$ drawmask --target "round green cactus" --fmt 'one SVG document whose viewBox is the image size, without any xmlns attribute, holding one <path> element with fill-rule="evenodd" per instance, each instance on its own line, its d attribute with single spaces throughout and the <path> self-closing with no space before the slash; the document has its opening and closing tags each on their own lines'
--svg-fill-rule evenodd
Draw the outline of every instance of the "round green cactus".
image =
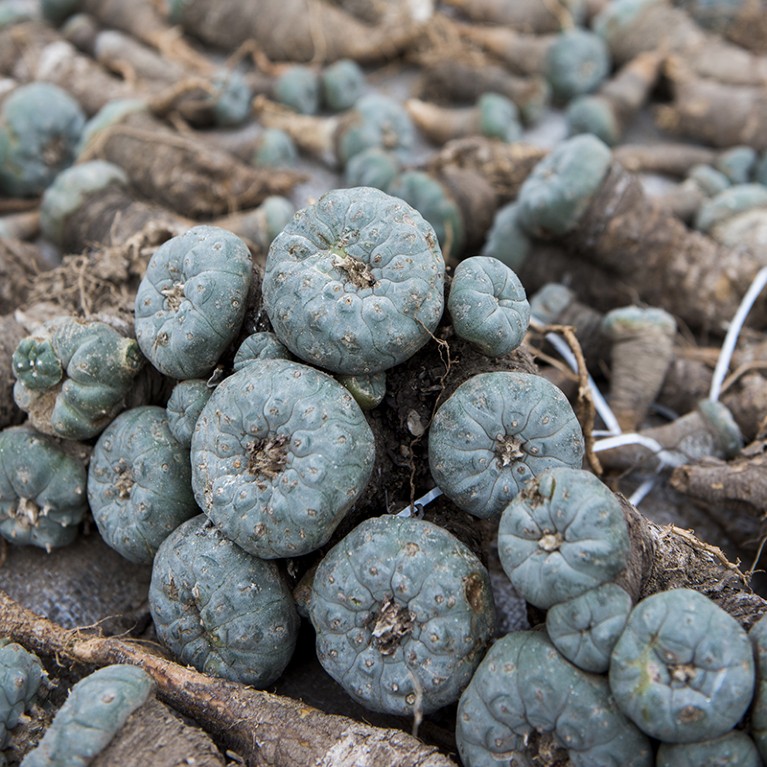
<svg viewBox="0 0 767 767">
<path fill-rule="evenodd" d="M 632 607 L 632 600 L 628 593 L 615 583 L 609 582 L 586 591 L 573 598 L 553 605 L 546 613 L 546 630 L 552 642 L 564 657 L 583 670 L 602 674 L 608 670 L 612 650 L 624 628 Z"/>
<path fill-rule="evenodd" d="M 236 352 L 233 361 L 233 370 L 237 371 L 255 361 L 266 359 L 292 359 L 292 355 L 285 345 L 281 343 L 275 334 L 267 331 L 260 331 L 247 336 L 241 343 Z"/>
<path fill-rule="evenodd" d="M 409 358 L 429 340 L 445 308 L 443 292 L 445 265 L 432 227 L 412 206 L 371 186 L 329 190 L 315 203 L 297 212 L 293 219 L 273 241 L 268 254 L 262 288 L 264 306 L 277 336 L 298 358 L 337 373 L 358 374 L 381 372 Z"/>
<path fill-rule="evenodd" d="M 97 526 L 106 543 L 131 562 L 151 564 L 159 544 L 182 522 L 199 513 L 191 488 L 191 467 L 189 461 L 189 450 L 172 435 L 166 410 L 161 406 L 146 405 L 127 410 L 116 417 L 100 436 L 93 450 L 89 464 L 87 490 L 90 507 Z"/>
<path fill-rule="evenodd" d="M 654 762 L 649 739 L 617 710 L 612 700 L 606 677 L 585 672 L 565 660 L 542 631 L 521 630 L 512 632 L 495 642 L 481 663 L 459 701 L 456 725 L 456 742 L 464 767 L 498 767 L 512 764 L 527 765 L 552 763 L 535 753 L 536 743 L 546 743 L 548 748 L 566 750 L 567 763 L 577 767 L 620 765 L 627 767 L 651 767 Z"/>
<path fill-rule="evenodd" d="M 275 100 L 287 106 L 301 114 L 315 114 L 319 111 L 321 94 L 320 76 L 316 70 L 309 66 L 298 64 L 288 66 L 276 76 L 272 89 Z"/>
<path fill-rule="evenodd" d="M 541 472 L 503 509 L 498 530 L 498 550 L 502 566 L 520 596 L 535 606 L 546 609 L 613 580 L 626 567 L 630 546 L 628 528 L 619 499 L 601 480 L 587 470 L 557 466 Z"/>
<path fill-rule="evenodd" d="M 399 100 L 381 93 L 369 93 L 358 98 L 353 108 L 346 112 L 343 128 L 338 132 L 336 142 L 336 153 L 343 167 L 356 153 L 371 147 L 380 147 L 393 152 L 405 159 L 414 145 L 416 131 L 408 112 Z"/>
<path fill-rule="evenodd" d="M 280 359 L 267 359 L 247 366 L 220 382 L 197 421 L 191 447 L 192 483 L 197 503 L 218 527 L 233 541 L 252 554 L 267 559 L 307 554 L 325 544 L 345 514 L 365 489 L 373 467 L 375 451 L 373 434 L 362 412 L 350 393 L 329 375 L 301 363 Z"/>
<path fill-rule="evenodd" d="M 222 534 L 203 514 L 182 523 L 161 545 L 154 560 L 149 593 L 150 609 L 158 637 L 180 662 L 194 667 L 201 672 L 259 687 L 267 687 L 280 676 L 293 654 L 300 622 L 287 581 L 276 563 L 266 561 L 250 555 Z"/>
<path fill-rule="evenodd" d="M 38 432 L 27 424 L 0 430 L 0 534 L 9 541 L 21 545 L 31 544 L 48 550 L 69 544 L 76 538 L 79 524 L 87 511 L 86 484 L 86 468 L 81 459 L 65 449 L 56 439 Z"/>
<path fill-rule="evenodd" d="M 385 192 L 394 179 L 401 173 L 403 168 L 402 161 L 396 154 L 380 147 L 372 147 L 355 154 L 344 167 L 344 178 L 346 185 L 352 187 L 361 186 L 374 187 Z"/>
<path fill-rule="evenodd" d="M 565 102 L 576 96 L 593 91 L 605 78 L 610 73 L 611 63 L 608 47 L 603 38 L 590 30 L 579 27 L 573 27 L 558 34 L 547 52 L 545 64 L 545 73 L 555 99 Z"/>
<path fill-rule="evenodd" d="M 530 308 L 522 282 L 512 270 L 498 259 L 486 256 L 475 256 L 462 260 L 454 271 L 449 291 L 447 305 L 456 334 L 476 346 L 485 354 L 493 357 L 507 354 L 520 345 L 529 326 Z"/>
<path fill-rule="evenodd" d="M 521 187 L 517 198 L 519 223 L 527 233 L 534 237 L 561 237 L 576 227 L 592 197 L 599 188 L 609 168 L 612 157 L 609 147 L 593 134 L 580 134 L 562 141 L 536 165 Z"/>
<path fill-rule="evenodd" d="M 209 374 L 226 348 L 236 337 L 244 318 L 246 302 L 252 279 L 252 261 L 247 245 L 237 236 L 222 228 L 208 225 L 199 225 L 167 241 L 154 252 L 136 294 L 135 307 L 136 338 L 144 354 L 160 372 L 172 378 L 183 379 L 204 377 Z"/>
<path fill-rule="evenodd" d="M 495 371 L 475 375 L 462 384 L 439 407 L 431 424 L 428 440 L 429 462 L 432 475 L 440 489 L 459 507 L 477 517 L 490 517 L 500 513 L 530 479 L 547 469 L 557 466 L 580 467 L 584 453 L 584 441 L 580 426 L 569 402 L 559 389 L 541 376 L 521 372 Z"/>
<path fill-rule="evenodd" d="M 106 747 L 125 723 L 130 715 L 148 700 L 154 691 L 154 682 L 147 672 L 135 665 L 115 664 L 100 669 L 83 678 L 73 686 L 67 698 L 36 747 L 21 760 L 24 767 L 59 767 L 63 765 L 87 765 Z"/>
<path fill-rule="evenodd" d="M 14 386 L 14 398 L 18 406 L 28 414 L 31 423 L 40 431 L 69 439 L 86 439 L 97 435 L 125 406 L 126 398 L 145 362 L 136 341 L 121 334 L 110 325 L 97 320 L 82 320 L 68 315 L 46 321 L 37 331 L 20 342 L 12 357 L 12 369 L 17 380 Z"/>
<path fill-rule="evenodd" d="M 215 124 L 220 127 L 232 127 L 241 125 L 247 120 L 251 113 L 252 91 L 243 74 L 235 70 L 223 68 L 215 72 L 211 80 L 212 92 L 210 96 L 212 103 L 212 113 Z"/>
<path fill-rule="evenodd" d="M 622 711 L 650 736 L 669 743 L 689 743 L 716 738 L 733 729 L 745 713 L 751 701 L 755 685 L 755 671 L 751 645 L 745 631 L 735 619 L 703 594 L 688 588 L 679 588 L 653 594 L 640 601 L 630 613 L 626 627 L 613 649 L 609 672 L 609 683 L 615 699 Z"/>
<path fill-rule="evenodd" d="M 585 94 L 576 97 L 569 101 L 565 113 L 569 136 L 581 134 L 592 134 L 610 147 L 615 145 L 622 139 L 623 129 L 617 120 L 615 112 L 608 100 L 598 95 Z"/>
<path fill-rule="evenodd" d="M 742 730 L 734 730 L 718 738 L 692 743 L 674 744 L 660 743 L 656 756 L 655 767 L 724 767 L 728 765 L 740 767 L 761 767 L 762 763 L 753 740 Z"/>
<path fill-rule="evenodd" d="M 330 550 L 320 562 L 313 579 L 309 613 L 317 634 L 317 653 L 322 666 L 356 700 L 371 710 L 401 715 L 431 712 L 456 700 L 468 682 L 495 630 L 495 614 L 487 571 L 474 554 L 448 531 L 425 520 L 386 515 L 365 520 Z"/>
<path fill-rule="evenodd" d="M 5 98 L 0 106 L 0 194 L 16 197 L 36 196 L 41 194 L 59 173 L 74 162 L 78 143 L 85 124 L 85 115 L 78 103 L 68 93 L 52 83 L 30 82 L 19 86 Z"/>
<path fill-rule="evenodd" d="M 0 640 L 0 749 L 4 748 L 7 741 L 8 732 L 18 724 L 23 713 L 30 707 L 36 696 L 45 673 L 38 657 L 15 642 Z"/>
<path fill-rule="evenodd" d="M 495 258 L 513 270 L 517 270 L 524 264 L 532 249 L 532 241 L 519 222 L 519 204 L 515 201 L 502 206 L 496 211 L 490 228 L 487 233 L 480 255 Z"/>
<path fill-rule="evenodd" d="M 120 187 L 128 187 L 128 178 L 124 171 L 116 165 L 102 160 L 94 160 L 87 162 L 79 163 L 62 171 L 46 189 L 41 199 L 40 214 L 41 231 L 46 240 L 60 247 L 64 242 L 67 222 L 83 205 L 91 196 L 113 185 Z"/>
<path fill-rule="evenodd" d="M 404 201 L 420 212 L 424 219 L 431 224 L 434 229 L 445 260 L 458 258 L 463 251 L 466 239 L 465 226 L 460 208 L 445 186 L 424 170 L 410 169 L 399 173 L 387 186 L 387 193 Z"/>
<path fill-rule="evenodd" d="M 264 167 L 272 167 L 291 166 L 295 165 L 298 159 L 298 150 L 293 140 L 287 132 L 278 128 L 265 128 L 259 136 L 257 144 L 252 156 L 251 161 L 254 165 Z"/>
<path fill-rule="evenodd" d="M 745 184 L 751 181 L 758 161 L 758 153 L 753 147 L 746 145 L 740 145 L 721 151 L 714 160 L 714 168 L 726 176 L 730 183 L 736 185 Z"/>
<path fill-rule="evenodd" d="M 323 107 L 331 112 L 340 112 L 352 108 L 363 94 L 365 90 L 365 73 L 357 62 L 351 59 L 339 59 L 323 69 L 320 74 L 320 85 L 321 103 Z"/>
<path fill-rule="evenodd" d="M 490 92 L 485 92 L 477 99 L 476 106 L 479 112 L 479 128 L 481 135 L 491 138 L 495 138 L 505 142 L 512 142 L 520 139 L 523 132 L 519 109 L 511 99 L 501 94 Z"/>
<path fill-rule="evenodd" d="M 168 419 L 168 427 L 173 437 L 184 447 L 190 448 L 195 425 L 203 408 L 212 394 L 213 388 L 205 379 L 189 379 L 179 382 L 175 385 L 166 404 L 166 412 Z"/>
</svg>

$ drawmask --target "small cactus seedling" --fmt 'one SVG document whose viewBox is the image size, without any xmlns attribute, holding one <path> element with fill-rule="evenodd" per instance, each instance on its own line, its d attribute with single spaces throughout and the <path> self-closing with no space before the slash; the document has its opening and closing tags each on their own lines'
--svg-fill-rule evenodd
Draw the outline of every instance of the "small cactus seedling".
<svg viewBox="0 0 767 767">
<path fill-rule="evenodd" d="M 292 355 L 285 345 L 280 341 L 274 333 L 267 331 L 259 331 L 248 336 L 242 341 L 235 354 L 232 365 L 235 372 L 255 361 L 267 359 L 292 359 Z"/>
<path fill-rule="evenodd" d="M 371 710 L 401 715 L 416 715 L 431 712 L 456 700 L 478 664 L 495 628 L 495 614 L 487 571 L 476 556 L 447 530 L 421 519 L 385 515 L 364 521 L 329 551 L 321 561 L 314 576 L 309 607 L 310 616 L 317 633 L 317 654 L 324 668 L 355 699 Z"/>
<path fill-rule="evenodd" d="M 184 447 L 190 448 L 195 425 L 203 408 L 212 394 L 213 388 L 205 379 L 189 379 L 178 382 L 173 388 L 166 404 L 166 411 L 168 419 L 168 428 L 175 439 Z"/>
<path fill-rule="evenodd" d="M 503 510 L 498 528 L 498 550 L 503 568 L 520 595 L 536 607 L 546 609 L 615 579 L 626 566 L 630 547 L 628 528 L 620 502 L 613 492 L 594 475 L 586 470 L 559 466 L 539 473 Z"/>
<path fill-rule="evenodd" d="M 358 63 L 351 59 L 341 59 L 323 68 L 319 74 L 320 86 L 321 106 L 331 112 L 341 112 L 352 108 L 365 91 L 366 83 L 365 73 Z"/>
<path fill-rule="evenodd" d="M 40 196 L 58 173 L 72 164 L 76 156 L 76 148 L 85 124 L 85 115 L 76 100 L 58 86 L 41 81 L 20 85 L 2 100 L 0 107 L 0 195 L 20 197 Z"/>
<path fill-rule="evenodd" d="M 508 633 L 491 647 L 459 700 L 456 725 L 456 739 L 459 753 L 466 767 L 492 767 L 502 764 L 532 765 L 537 764 L 568 763 L 578 767 L 621 764 L 627 767 L 649 767 L 654 763 L 650 740 L 614 706 L 605 676 L 584 672 L 563 658 L 543 631 L 521 630 Z"/>
<path fill-rule="evenodd" d="M 43 432 L 70 439 L 86 439 L 97 435 L 125 407 L 126 397 L 145 361 L 135 340 L 124 336 L 105 322 L 63 316 L 46 321 L 36 332 L 21 341 L 13 354 L 12 365 L 15 377 L 14 397 L 18 406 L 27 413 L 33 426 Z"/>
<path fill-rule="evenodd" d="M 622 711 L 650 736 L 669 743 L 692 743 L 722 736 L 736 726 L 750 705 L 755 685 L 755 668 L 751 645 L 747 633 L 735 619 L 700 592 L 686 587 L 656 593 L 642 599 L 633 609 L 611 656 L 609 682 L 614 698 Z"/>
<path fill-rule="evenodd" d="M 252 278 L 252 266 L 250 253 L 245 242 L 229 231 L 214 226 L 199 225 L 167 241 L 154 252 L 137 291 L 135 305 L 136 338 L 145 355 L 160 372 L 173 378 L 182 379 L 203 377 L 210 373 L 223 352 L 236 336 L 244 318 L 248 293 Z"/>
<path fill-rule="evenodd" d="M 114 664 L 93 672 L 75 684 L 40 741 L 22 760 L 23 767 L 56 767 L 63 764 L 85 765 L 91 762 L 109 743 L 126 722 L 129 716 L 146 702 L 154 692 L 154 682 L 147 672 L 137 666 L 121 664 Z"/>
<path fill-rule="evenodd" d="M 584 441 L 580 426 L 570 404 L 561 391 L 542 377 L 534 374 L 505 371 L 495 371 L 475 375 L 462 384 L 438 408 L 431 425 L 428 438 L 429 464 L 436 483 L 456 505 L 475 516 L 484 518 L 499 514 L 529 480 L 544 470 L 555 466 L 580 467 L 584 453 Z"/>
<path fill-rule="evenodd" d="M 554 604 L 546 613 L 546 631 L 552 642 L 565 658 L 583 670 L 598 673 L 608 671 L 612 649 L 623 630 L 632 607 L 631 597 L 623 588 L 613 582 L 607 582 L 567 600 Z"/>
<path fill-rule="evenodd" d="M 319 74 L 314 68 L 299 64 L 286 66 L 275 78 L 272 88 L 272 94 L 276 101 L 289 107 L 300 114 L 315 114 L 319 111 L 321 91 Z"/>
<path fill-rule="evenodd" d="M 272 243 L 267 259 L 262 291 L 264 305 L 277 337 L 299 358 L 337 373 L 355 374 L 380 372 L 409 358 L 427 342 L 441 317 L 444 306 L 443 288 L 445 265 L 433 227 L 409 204 L 370 186 L 328 191 L 315 203 L 299 211 Z"/>
<path fill-rule="evenodd" d="M 293 653 L 299 626 L 299 618 L 286 579 L 277 564 L 250 555 L 223 535 L 203 514 L 182 523 L 161 545 L 154 560 L 149 595 L 150 609 L 159 638 L 181 663 L 190 665 L 202 672 L 260 687 L 267 687 L 280 676 Z"/>
<path fill-rule="evenodd" d="M 749 631 L 749 638 L 754 652 L 756 682 L 750 717 L 750 731 L 762 759 L 767 761 L 767 617 L 763 616 L 753 624 Z"/>
<path fill-rule="evenodd" d="M 242 368 L 220 383 L 199 416 L 192 440 L 191 454 L 193 491 L 200 507 L 227 536 L 248 552 L 267 559 L 302 555 L 325 544 L 345 514 L 365 489 L 373 467 L 375 450 L 372 432 L 352 395 L 329 375 L 306 365 L 285 359 L 265 359 Z"/>
<path fill-rule="evenodd" d="M 456 334 L 476 346 L 485 354 L 492 357 L 508 354 L 520 345 L 528 328 L 530 317 L 530 308 L 523 285 L 515 273 L 500 260 L 485 256 L 474 256 L 462 260 L 454 271 L 448 294 L 447 306 Z"/>
<path fill-rule="evenodd" d="M 92 452 L 88 472 L 88 500 L 97 526 L 106 543 L 132 562 L 150 564 L 161 542 L 182 522 L 199 513 L 191 488 L 191 468 L 189 462 L 189 450 L 172 435 L 166 410 L 159 406 L 147 405 L 130 409 L 118 415 L 100 436 Z"/>
</svg>

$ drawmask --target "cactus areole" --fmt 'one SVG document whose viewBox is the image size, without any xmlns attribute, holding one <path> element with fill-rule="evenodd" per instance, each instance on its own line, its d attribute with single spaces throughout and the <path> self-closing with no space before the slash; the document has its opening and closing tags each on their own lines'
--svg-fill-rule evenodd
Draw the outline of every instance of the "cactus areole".
<svg viewBox="0 0 767 767">
<path fill-rule="evenodd" d="M 412 206 L 373 187 L 356 187 L 329 191 L 314 204 L 299 211 L 272 243 L 267 259 L 263 285 L 264 306 L 277 336 L 298 358 L 336 373 L 361 374 L 380 372 L 408 359 L 426 343 L 441 318 L 444 306 L 443 289 L 445 266 L 434 229 Z"/>
</svg>

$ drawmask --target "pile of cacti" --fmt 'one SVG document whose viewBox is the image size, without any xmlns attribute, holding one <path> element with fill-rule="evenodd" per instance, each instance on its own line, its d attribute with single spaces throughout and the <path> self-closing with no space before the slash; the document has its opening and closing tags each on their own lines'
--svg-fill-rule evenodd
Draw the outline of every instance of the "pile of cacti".
<svg viewBox="0 0 767 767">
<path fill-rule="evenodd" d="M 767 764 L 767 593 L 756 575 L 765 533 L 767 259 L 761 253 L 767 206 L 763 93 L 767 76 L 767 31 L 752 3 L 657 0 L 448 0 L 442 4 L 337 0 L 223 1 L 0 0 L 0 609 L 0 762 L 12 765 L 244 764 L 540 765 L 670 767 Z M 56 557 L 92 540 L 144 576 L 144 605 L 123 638 L 99 627 L 48 623 L 36 583 Z M 34 572 L 15 573 L 18 551 L 33 552 Z M 649 115 L 659 140 L 632 143 Z M 68 599 L 96 599 L 67 582 Z"/>
</svg>

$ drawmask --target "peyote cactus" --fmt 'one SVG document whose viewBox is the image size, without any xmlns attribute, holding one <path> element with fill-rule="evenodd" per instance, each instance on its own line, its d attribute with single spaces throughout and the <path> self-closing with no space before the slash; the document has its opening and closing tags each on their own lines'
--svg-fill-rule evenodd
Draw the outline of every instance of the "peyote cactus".
<svg viewBox="0 0 767 767">
<path fill-rule="evenodd" d="M 282 359 L 265 359 L 242 368 L 218 385 L 197 421 L 191 447 L 192 483 L 197 502 L 210 519 L 233 541 L 252 554 L 267 559 L 302 555 L 325 544 L 350 507 L 365 489 L 373 467 L 375 452 L 373 434 L 352 395 L 329 375 L 301 363 Z"/>
<path fill-rule="evenodd" d="M 755 661 L 755 668 L 756 682 L 753 701 L 750 714 L 750 731 L 762 759 L 767 761 L 767 617 L 763 616 L 749 629 L 749 638 L 751 642 Z"/>
<path fill-rule="evenodd" d="M 223 535 L 203 514 L 182 523 L 161 545 L 154 560 L 149 595 L 150 609 L 158 636 L 180 662 L 191 665 L 202 672 L 260 687 L 266 687 L 279 677 L 292 655 L 298 633 L 299 619 L 287 582 L 277 564 L 250 555 Z"/>
<path fill-rule="evenodd" d="M 558 466 L 543 471 L 528 482 L 519 494 L 510 501 L 501 514 L 498 531 L 498 550 L 502 566 L 520 596 L 537 607 L 545 609 L 613 580 L 626 566 L 630 546 L 628 528 L 620 502 L 611 490 L 588 470 Z"/>
<path fill-rule="evenodd" d="M 653 594 L 641 600 L 630 613 L 626 626 L 612 652 L 609 673 L 610 688 L 620 709 L 650 736 L 669 743 L 690 743 L 720 737 L 737 725 L 751 702 L 755 684 L 754 660 L 748 635 L 735 619 L 703 594 L 688 588 L 678 588 Z"/>
<path fill-rule="evenodd" d="M 375 408 L 382 402 L 386 392 L 386 372 L 382 372 L 366 375 L 337 375 L 336 380 L 348 389 L 360 407 L 365 411 Z"/>
<path fill-rule="evenodd" d="M 324 668 L 355 699 L 371 710 L 401 715 L 431 712 L 456 700 L 468 682 L 495 630 L 495 613 L 487 571 L 476 556 L 447 530 L 425 520 L 386 515 L 365 520 L 329 551 L 321 561 L 313 578 L 309 609 L 310 617 L 317 633 L 317 654 Z"/>
<path fill-rule="evenodd" d="M 321 89 L 319 73 L 313 68 L 306 65 L 297 64 L 288 66 L 276 76 L 272 89 L 275 100 L 293 109 L 300 114 L 316 114 L 320 109 Z"/>
<path fill-rule="evenodd" d="M 486 256 L 474 256 L 461 261 L 454 271 L 449 291 L 447 305 L 456 334 L 472 343 L 488 356 L 499 356 L 507 354 L 520 345 L 528 328 L 530 317 L 530 308 L 523 285 L 515 273 L 500 260 Z"/>
<path fill-rule="evenodd" d="M 615 707 L 605 676 L 585 672 L 571 664 L 561 656 L 543 631 L 521 630 L 507 634 L 492 646 L 481 663 L 459 701 L 456 726 L 456 739 L 459 752 L 465 767 L 497 767 L 502 764 L 523 765 L 565 763 L 578 767 L 621 765 L 625 767 L 650 767 L 654 763 L 649 739 Z"/>
<path fill-rule="evenodd" d="M 213 386 L 203 379 L 189 379 L 179 382 L 175 385 L 166 404 L 166 411 L 168 419 L 168 427 L 173 437 L 184 447 L 190 448 L 195 425 L 204 406 L 213 392 Z"/>
<path fill-rule="evenodd" d="M 172 378 L 183 379 L 203 377 L 210 373 L 223 352 L 236 336 L 244 318 L 248 293 L 252 278 L 251 256 L 247 246 L 239 237 L 222 228 L 208 225 L 199 225 L 167 241 L 154 252 L 136 294 L 135 307 L 136 338 L 144 354 L 160 372 Z"/>
<path fill-rule="evenodd" d="M 592 134 L 580 134 L 561 142 L 536 165 L 521 187 L 517 198 L 519 223 L 528 234 L 541 237 L 562 236 L 575 227 L 586 209 L 591 198 L 599 187 L 608 170 L 612 157 L 609 147 Z"/>
<path fill-rule="evenodd" d="M 8 732 L 18 724 L 23 713 L 30 707 L 36 696 L 44 677 L 45 673 L 39 658 L 17 643 L 0 639 L 0 749 L 5 748 Z"/>
<path fill-rule="evenodd" d="M 580 468 L 584 453 L 584 440 L 577 418 L 564 394 L 543 377 L 525 372 L 494 371 L 475 375 L 462 384 L 439 407 L 430 426 L 428 441 L 429 463 L 433 477 L 439 487 L 456 505 L 475 516 L 484 518 L 499 514 L 529 480 L 544 470 L 557 466 Z"/>
<path fill-rule="evenodd" d="M 110 325 L 96 320 L 81 320 L 75 317 L 63 316 L 46 321 L 36 332 L 21 341 L 13 354 L 12 365 L 16 380 L 14 398 L 18 406 L 27 413 L 33 426 L 42 432 L 70 439 L 86 439 L 97 435 L 126 404 L 126 397 L 145 361 L 135 340 L 122 335 Z"/>
<path fill-rule="evenodd" d="M 365 73 L 358 63 L 351 59 L 340 59 L 323 68 L 319 75 L 320 85 L 321 105 L 331 112 L 340 112 L 352 108 L 365 91 Z"/>
<path fill-rule="evenodd" d="M 370 186 L 327 191 L 317 202 L 299 211 L 272 243 L 268 254 L 262 290 L 265 308 L 277 336 L 299 358 L 337 373 L 356 374 L 380 372 L 407 359 L 427 342 L 440 319 L 444 308 L 443 286 L 445 266 L 433 228 L 407 203 Z"/>
<path fill-rule="evenodd" d="M 632 607 L 631 597 L 622 587 L 612 582 L 607 582 L 567 600 L 554 604 L 546 613 L 546 631 L 552 642 L 565 658 L 581 669 L 596 673 L 602 673 L 608 670 L 612 650 L 624 628 Z"/>
<path fill-rule="evenodd" d="M 18 86 L 0 105 L 0 195 L 23 197 L 41 195 L 58 173 L 72 164 L 76 156 L 76 148 L 85 124 L 85 115 L 78 103 L 65 91 L 52 83 L 32 82 Z"/>
<path fill-rule="evenodd" d="M 118 415 L 100 436 L 92 452 L 88 472 L 88 499 L 95 522 L 106 543 L 131 562 L 150 564 L 164 538 L 184 521 L 199 513 L 191 488 L 191 469 L 189 461 L 189 450 L 172 435 L 166 410 L 160 406 L 146 405 L 130 409 Z"/>
<path fill-rule="evenodd" d="M 242 341 L 235 354 L 232 365 L 234 372 L 255 361 L 266 359 L 293 359 L 290 351 L 280 341 L 275 334 L 268 331 L 259 331 L 248 336 Z"/>
<path fill-rule="evenodd" d="M 546 77 L 552 89 L 552 96 L 559 101 L 566 102 L 575 97 L 595 90 L 610 72 L 611 63 L 609 50 L 603 38 L 588 29 L 578 27 L 574 27 L 558 34 L 547 52 L 545 63 Z"/>
<path fill-rule="evenodd" d="M 0 432 L 0 535 L 13 543 L 22 545 L 31 544 L 48 550 L 71 543 L 76 537 L 79 524 L 87 511 L 86 484 L 87 479 L 84 462 L 70 451 L 65 450 L 55 438 L 40 433 L 27 424 L 9 427 Z"/>
<path fill-rule="evenodd" d="M 87 765 L 106 747 L 134 711 L 146 702 L 153 693 L 155 683 L 144 670 L 136 666 L 121 664 L 114 664 L 100 669 L 85 677 L 75 684 L 40 741 L 22 760 L 23 767 L 58 767 L 62 765 Z"/>
</svg>

